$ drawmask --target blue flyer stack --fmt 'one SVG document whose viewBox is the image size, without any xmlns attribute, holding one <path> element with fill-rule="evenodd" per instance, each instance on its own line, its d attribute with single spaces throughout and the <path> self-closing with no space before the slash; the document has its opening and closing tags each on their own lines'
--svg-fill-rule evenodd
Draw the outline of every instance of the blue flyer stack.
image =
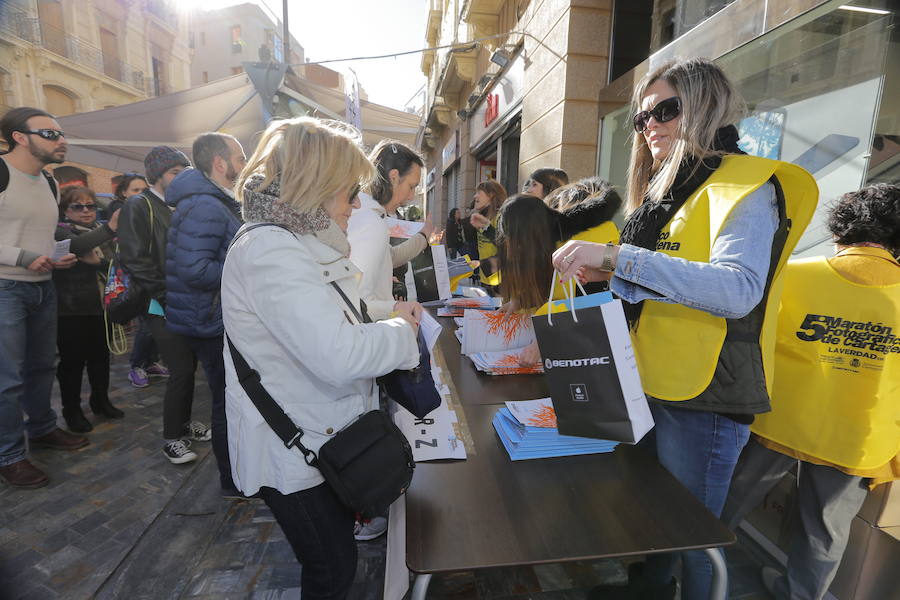
<svg viewBox="0 0 900 600">
<path fill-rule="evenodd" d="M 619 443 L 611 441 L 561 435 L 555 427 L 539 427 L 526 425 L 521 422 L 504 406 L 495 414 L 492 423 L 512 461 L 543 458 L 612 452 Z"/>
</svg>

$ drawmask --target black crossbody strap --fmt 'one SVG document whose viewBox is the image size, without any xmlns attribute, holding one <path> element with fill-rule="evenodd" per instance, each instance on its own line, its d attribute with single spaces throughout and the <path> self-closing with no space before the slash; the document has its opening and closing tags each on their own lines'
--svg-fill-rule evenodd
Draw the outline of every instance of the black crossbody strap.
<svg viewBox="0 0 900 600">
<path fill-rule="evenodd" d="M 350 309 L 357 320 L 361 323 L 372 323 L 371 319 L 367 312 L 367 308 L 364 301 L 360 300 L 362 311 L 362 315 L 356 308 L 343 291 L 333 280 L 330 284 L 334 287 L 345 303 Z"/>
<path fill-rule="evenodd" d="M 234 245 L 237 241 L 239 239 L 250 231 L 257 228 L 264 227 L 277 227 L 293 233 L 288 227 L 275 223 L 257 223 L 247 227 L 238 232 L 229 244 L 229 248 Z"/>
<path fill-rule="evenodd" d="M 311 466 L 316 467 L 318 462 L 317 456 L 299 441 L 304 434 L 303 430 L 296 426 L 290 418 L 268 393 L 262 384 L 259 373 L 251 368 L 241 354 L 226 335 L 226 338 L 237 376 L 243 389 L 267 423 L 283 442 L 286 448 L 296 447 L 303 453 L 305 462 Z"/>
</svg>

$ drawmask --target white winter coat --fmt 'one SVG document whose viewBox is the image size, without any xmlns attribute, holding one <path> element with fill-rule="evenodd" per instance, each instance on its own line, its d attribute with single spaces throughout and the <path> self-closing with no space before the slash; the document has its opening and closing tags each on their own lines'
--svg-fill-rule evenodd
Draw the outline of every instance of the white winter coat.
<svg viewBox="0 0 900 600">
<path fill-rule="evenodd" d="M 303 431 L 302 443 L 314 451 L 363 413 L 378 407 L 378 396 L 374 378 L 398 368 L 415 368 L 419 357 L 416 339 L 410 324 L 400 318 L 360 325 L 329 282 L 335 281 L 359 309 L 358 270 L 347 258 L 312 235 L 296 235 L 277 227 L 259 227 L 243 235 L 228 252 L 223 271 L 221 300 L 226 333 L 251 367 L 259 372 L 263 386 Z M 244 494 L 253 495 L 264 485 L 286 494 L 314 487 L 324 481 L 319 471 L 306 465 L 298 449 L 287 449 L 239 386 L 227 345 L 225 351 L 228 442 L 234 483 Z"/>
<path fill-rule="evenodd" d="M 349 223 L 347 235 L 351 246 L 351 260 L 363 272 L 360 284 L 360 294 L 366 303 L 372 318 L 376 319 L 385 318 L 393 309 L 395 303 L 392 291 L 392 283 L 393 269 L 404 264 L 422 252 L 427 246 L 427 241 L 423 235 L 418 235 L 397 246 L 391 247 L 389 229 L 384 220 L 386 209 L 369 195 L 360 193 L 360 208 L 353 210 Z"/>
</svg>

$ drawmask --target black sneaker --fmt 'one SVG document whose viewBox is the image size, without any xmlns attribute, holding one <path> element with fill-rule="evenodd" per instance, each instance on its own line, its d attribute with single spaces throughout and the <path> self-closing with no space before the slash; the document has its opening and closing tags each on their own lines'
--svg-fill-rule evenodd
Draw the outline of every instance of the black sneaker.
<svg viewBox="0 0 900 600">
<path fill-rule="evenodd" d="M 193 421 L 185 425 L 184 436 L 192 440 L 197 441 L 207 442 L 211 440 L 211 428 L 197 421 Z"/>
<path fill-rule="evenodd" d="M 197 459 L 197 455 L 190 448 L 190 440 L 176 440 L 171 442 L 166 443 L 163 449 L 165 456 L 174 464 L 181 464 L 193 461 Z"/>
</svg>

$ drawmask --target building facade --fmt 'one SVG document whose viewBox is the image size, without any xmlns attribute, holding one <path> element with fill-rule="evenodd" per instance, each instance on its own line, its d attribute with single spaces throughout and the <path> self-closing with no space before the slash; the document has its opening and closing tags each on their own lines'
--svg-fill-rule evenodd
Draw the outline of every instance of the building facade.
<svg viewBox="0 0 900 600">
<path fill-rule="evenodd" d="M 288 47 L 290 57 L 285 61 L 282 23 L 273 15 L 269 15 L 258 4 L 246 3 L 232 6 L 199 12 L 193 14 L 190 41 L 193 52 L 193 60 L 191 66 L 191 83 L 195 86 L 243 72 L 242 62 L 286 62 L 295 65 L 304 63 L 304 49 L 292 35 Z"/>
<path fill-rule="evenodd" d="M 102 109 L 188 88 L 190 84 L 190 49 L 188 45 L 188 14 L 178 10 L 174 0 L 146 0 L 125 2 L 118 0 L 1 0 L 0 5 L 0 114 L 14 106 L 35 106 L 59 116 Z M 98 192 L 109 192 L 109 173 L 82 167 L 91 175 L 91 186 Z"/>
<path fill-rule="evenodd" d="M 501 182 L 510 194 L 517 192 L 531 171 L 541 167 L 563 168 L 574 178 L 592 175 L 596 166 L 599 89 L 607 82 L 613 0 L 427 0 L 426 45 L 432 47 L 456 44 L 454 48 L 424 52 L 421 66 L 429 81 L 426 93 L 421 148 L 427 159 L 427 194 L 431 206 L 445 217 L 449 209 L 469 204 L 477 183 L 491 177 Z"/>
</svg>

